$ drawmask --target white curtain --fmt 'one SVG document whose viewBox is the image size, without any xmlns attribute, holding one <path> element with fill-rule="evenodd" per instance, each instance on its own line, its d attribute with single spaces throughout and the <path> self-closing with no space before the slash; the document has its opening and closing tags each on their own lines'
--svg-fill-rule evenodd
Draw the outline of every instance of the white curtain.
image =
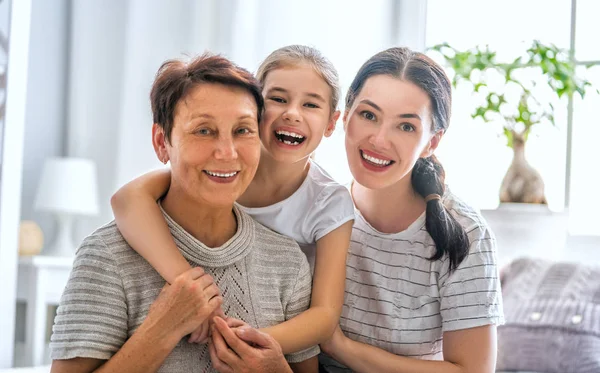
<svg viewBox="0 0 600 373">
<path fill-rule="evenodd" d="M 292 1 L 262 0 L 182 0 L 176 1 L 150 0 L 106 0 L 102 1 L 73 1 L 69 82 L 68 123 L 68 155 L 86 157 L 96 160 L 98 168 L 101 214 L 98 218 L 81 220 L 76 231 L 78 240 L 112 218 L 109 199 L 119 186 L 149 170 L 161 167 L 151 146 L 151 115 L 149 93 L 155 72 L 164 60 L 185 54 L 194 55 L 208 49 L 223 54 L 252 71 L 269 52 L 281 46 L 297 43 L 315 46 L 330 58 L 339 71 L 344 92 L 362 63 L 373 53 L 400 42 L 421 50 L 420 41 L 424 32 L 424 5 L 416 6 L 409 1 L 373 0 L 367 6 L 360 0 L 314 0 Z M 343 132 L 340 125 L 333 137 L 323 142 L 317 153 L 317 159 L 340 181 L 348 181 L 350 176 L 343 147 Z M 412 29 L 405 19 L 421 26 Z"/>
<path fill-rule="evenodd" d="M 67 127 L 68 144 L 67 155 L 95 159 L 98 168 L 99 184 L 100 216 L 93 218 L 80 220 L 76 232 L 77 242 L 97 227 L 111 220 L 110 197 L 118 187 L 141 173 L 160 167 L 151 145 L 151 128 L 152 122 L 149 98 L 149 93 L 155 72 L 165 59 L 197 54 L 206 49 L 224 51 L 228 46 L 227 33 L 222 32 L 225 26 L 232 24 L 227 19 L 230 9 L 236 5 L 234 1 L 207 0 L 203 1 L 115 0 L 99 1 L 72 1 L 72 18 Z"/>
</svg>

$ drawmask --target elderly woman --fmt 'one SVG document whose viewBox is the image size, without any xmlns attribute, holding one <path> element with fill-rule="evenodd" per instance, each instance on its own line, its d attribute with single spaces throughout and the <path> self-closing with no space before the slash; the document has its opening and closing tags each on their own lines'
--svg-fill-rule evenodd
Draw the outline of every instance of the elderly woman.
<svg viewBox="0 0 600 373">
<path fill-rule="evenodd" d="M 261 226 L 234 205 L 254 176 L 259 161 L 260 147 L 258 128 L 263 102 L 258 84 L 251 74 L 219 56 L 204 55 L 189 62 L 167 61 L 158 72 L 151 93 L 153 117 L 152 140 L 158 159 L 171 162 L 171 187 L 160 203 L 171 232 L 181 252 L 194 268 L 181 275 L 170 285 L 140 256 L 128 245 L 113 222 L 101 227 L 85 239 L 77 252 L 72 273 L 60 303 L 52 335 L 52 372 L 120 371 L 125 372 L 212 372 L 208 346 L 188 343 L 184 337 L 201 326 L 220 306 L 229 319 L 238 319 L 254 327 L 268 327 L 293 317 L 309 307 L 311 282 L 308 262 L 296 243 Z M 290 363 L 298 363 L 318 354 L 318 347 L 285 356 Z M 272 358 L 266 359 L 279 371 L 290 370 L 275 346 Z"/>
</svg>

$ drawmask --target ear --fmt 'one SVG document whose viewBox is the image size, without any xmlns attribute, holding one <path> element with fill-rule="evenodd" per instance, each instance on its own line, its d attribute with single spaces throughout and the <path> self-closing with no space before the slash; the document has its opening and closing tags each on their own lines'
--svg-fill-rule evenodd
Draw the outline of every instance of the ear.
<svg viewBox="0 0 600 373">
<path fill-rule="evenodd" d="M 324 134 L 325 137 L 330 137 L 334 131 L 336 126 L 336 124 L 341 114 L 339 110 L 337 110 L 332 114 Z"/>
<path fill-rule="evenodd" d="M 346 110 L 344 112 L 343 119 L 342 117 L 344 131 L 346 131 L 347 127 L 347 123 L 349 112 L 350 111 Z"/>
<path fill-rule="evenodd" d="M 164 130 L 156 123 L 154 123 L 152 129 L 152 141 L 155 152 L 159 160 L 164 164 L 169 160 L 169 155 L 167 149 L 167 145 L 168 143 L 165 137 Z"/>
<path fill-rule="evenodd" d="M 443 136 L 444 132 L 442 131 L 438 131 L 433 135 L 429 141 L 429 142 L 426 147 L 421 154 L 421 157 L 426 158 L 430 156 L 434 153 L 438 146 L 440 141 Z"/>
</svg>

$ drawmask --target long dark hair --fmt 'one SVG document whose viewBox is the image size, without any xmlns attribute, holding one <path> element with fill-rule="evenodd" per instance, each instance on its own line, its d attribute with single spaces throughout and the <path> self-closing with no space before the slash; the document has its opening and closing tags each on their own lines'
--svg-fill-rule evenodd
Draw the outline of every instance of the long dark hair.
<svg viewBox="0 0 600 373">
<path fill-rule="evenodd" d="M 360 68 L 349 89 L 346 99 L 346 110 L 349 110 L 367 79 L 377 75 L 388 75 L 414 84 L 428 94 L 430 100 L 432 112 L 432 127 L 433 132 L 444 131 L 448 128 L 451 110 L 451 82 L 441 67 L 424 54 L 405 48 L 394 47 L 378 53 L 372 57 Z M 469 248 L 469 239 L 464 229 L 446 208 L 441 199 L 432 199 L 427 202 L 426 213 L 426 228 L 435 243 L 436 252 L 429 260 L 437 260 L 448 254 L 450 271 L 455 270 L 468 254 Z M 445 172 L 440 162 L 433 155 L 427 158 L 420 158 L 416 163 L 412 171 L 411 182 L 414 190 L 424 198 L 432 194 L 445 195 Z"/>
</svg>

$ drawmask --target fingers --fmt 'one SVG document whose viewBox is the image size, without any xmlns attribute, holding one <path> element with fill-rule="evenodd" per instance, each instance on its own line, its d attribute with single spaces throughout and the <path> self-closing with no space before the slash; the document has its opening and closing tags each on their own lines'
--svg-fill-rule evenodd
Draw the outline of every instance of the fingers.
<svg viewBox="0 0 600 373">
<path fill-rule="evenodd" d="M 272 349 L 277 342 L 273 338 L 266 334 L 254 328 L 250 327 L 243 327 L 235 330 L 235 334 L 242 340 L 247 343 L 255 345 L 258 348 Z"/>
<path fill-rule="evenodd" d="M 200 267 L 195 267 L 191 269 L 178 276 L 178 278 L 193 280 L 196 280 L 205 274 L 204 270 Z M 178 279 L 174 280 L 177 281 L 177 280 Z"/>
<path fill-rule="evenodd" d="M 233 369 L 221 360 L 220 360 L 218 356 L 213 342 L 209 340 L 209 344 L 208 346 L 212 364 L 213 368 L 217 370 L 218 372 L 223 373 L 234 373 Z"/>
<path fill-rule="evenodd" d="M 196 279 L 194 281 L 198 284 L 199 288 L 205 291 L 207 291 L 205 290 L 215 284 L 214 283 L 213 277 L 207 274 L 203 274 Z"/>
<path fill-rule="evenodd" d="M 223 302 L 223 298 L 220 296 L 215 296 L 209 300 L 208 304 L 209 306 L 213 311 L 220 307 L 222 307 L 221 306 Z"/>
<path fill-rule="evenodd" d="M 225 315 L 221 307 L 220 307 L 216 309 L 215 312 L 214 316 L 218 316 L 225 320 L 229 320 L 228 319 Z M 212 320 L 212 317 L 211 318 Z"/>
<path fill-rule="evenodd" d="M 248 326 L 248 324 L 241 320 L 233 318 L 234 317 L 230 317 L 225 320 L 227 325 L 231 328 L 236 328 L 246 326 Z"/>
<path fill-rule="evenodd" d="M 216 357 L 225 364 L 233 369 L 240 363 L 237 361 L 241 359 L 237 356 L 235 352 L 230 349 L 223 337 L 221 333 L 217 329 L 213 329 L 211 339 L 211 343 L 215 350 Z"/>
<path fill-rule="evenodd" d="M 200 343 L 204 342 L 205 343 L 209 335 L 209 330 L 210 326 L 208 321 L 205 321 L 205 322 L 193 332 L 188 340 L 189 343 Z"/>
<path fill-rule="evenodd" d="M 210 299 L 220 294 L 220 292 L 216 284 L 215 285 L 214 283 L 203 289 L 206 299 Z"/>
<path fill-rule="evenodd" d="M 248 355 L 251 351 L 251 347 L 245 342 L 238 337 L 229 327 L 224 320 L 219 317 L 214 317 L 213 320 L 216 331 L 218 331 L 227 344 L 237 355 L 242 356 Z M 218 345 L 217 350 L 218 352 Z"/>
</svg>

